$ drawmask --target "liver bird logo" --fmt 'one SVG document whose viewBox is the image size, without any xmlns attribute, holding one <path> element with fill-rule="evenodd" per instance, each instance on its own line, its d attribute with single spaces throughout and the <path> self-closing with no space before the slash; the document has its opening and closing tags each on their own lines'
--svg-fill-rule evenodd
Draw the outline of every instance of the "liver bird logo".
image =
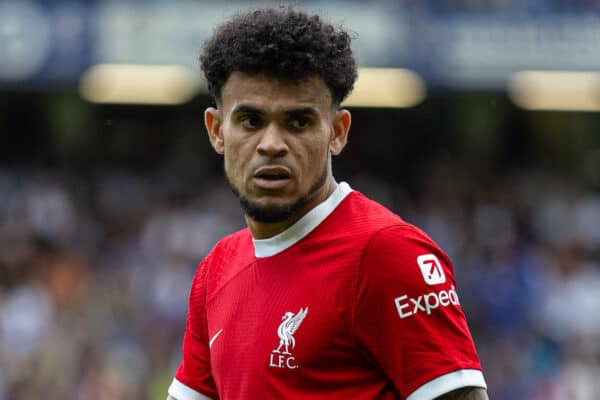
<svg viewBox="0 0 600 400">
<path fill-rule="evenodd" d="M 308 307 L 305 308 L 301 308 L 295 315 L 293 312 L 287 312 L 283 315 L 281 324 L 279 326 L 277 331 L 280 341 L 278 348 L 273 352 L 290 355 L 289 348 L 293 349 L 295 346 L 295 339 L 293 335 L 298 329 L 306 316 L 308 311 Z M 285 350 L 282 352 L 282 347 Z"/>
</svg>

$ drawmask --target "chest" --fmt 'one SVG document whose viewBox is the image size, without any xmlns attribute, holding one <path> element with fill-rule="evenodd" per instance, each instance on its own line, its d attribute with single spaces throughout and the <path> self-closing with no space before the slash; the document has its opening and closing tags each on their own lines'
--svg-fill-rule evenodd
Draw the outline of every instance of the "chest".
<svg viewBox="0 0 600 400">
<path fill-rule="evenodd" d="M 327 374 L 331 380 L 331 370 L 341 374 L 347 366 L 358 364 L 363 356 L 357 351 L 352 332 L 352 321 L 354 306 L 354 274 L 352 264 L 327 266 L 305 260 L 289 259 L 278 263 L 258 262 L 247 267 L 210 295 L 206 310 L 210 341 L 211 365 L 217 386 L 251 387 L 256 386 L 272 387 L 278 381 L 299 385 L 317 379 L 320 374 Z"/>
</svg>

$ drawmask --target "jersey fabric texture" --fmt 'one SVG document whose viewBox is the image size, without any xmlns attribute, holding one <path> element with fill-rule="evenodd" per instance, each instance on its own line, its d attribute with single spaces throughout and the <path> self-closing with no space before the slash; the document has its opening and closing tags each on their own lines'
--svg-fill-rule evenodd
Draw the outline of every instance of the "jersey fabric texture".
<svg viewBox="0 0 600 400">
<path fill-rule="evenodd" d="M 341 182 L 330 197 L 281 234 L 265 240 L 254 240 L 247 228 L 221 240 L 201 263 L 192 284 L 183 350 L 183 360 L 169 389 L 169 394 L 179 400 L 218 399 L 387 399 L 428 400 L 455 389 L 467 386 L 486 387 L 481 367 L 459 300 L 450 260 L 427 235 L 377 203 Z"/>
</svg>

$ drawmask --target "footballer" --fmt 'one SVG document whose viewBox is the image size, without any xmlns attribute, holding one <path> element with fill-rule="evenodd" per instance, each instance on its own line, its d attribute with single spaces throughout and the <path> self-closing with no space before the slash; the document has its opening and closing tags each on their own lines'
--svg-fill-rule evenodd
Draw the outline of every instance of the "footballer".
<svg viewBox="0 0 600 400">
<path fill-rule="evenodd" d="M 258 9 L 239 14 L 219 26 L 204 47 L 200 62 L 216 105 L 205 110 L 204 120 L 212 148 L 223 157 L 225 176 L 244 210 L 247 227 L 220 240 L 200 264 L 191 285 L 182 361 L 167 392 L 170 400 L 321 399 L 405 399 L 409 400 L 454 399 L 487 400 L 485 378 L 461 305 L 450 259 L 424 232 L 352 188 L 349 183 L 336 181 L 332 171 L 332 157 L 341 153 L 347 143 L 352 114 L 339 106 L 352 89 L 357 75 L 349 34 L 319 17 L 284 7 Z"/>
</svg>

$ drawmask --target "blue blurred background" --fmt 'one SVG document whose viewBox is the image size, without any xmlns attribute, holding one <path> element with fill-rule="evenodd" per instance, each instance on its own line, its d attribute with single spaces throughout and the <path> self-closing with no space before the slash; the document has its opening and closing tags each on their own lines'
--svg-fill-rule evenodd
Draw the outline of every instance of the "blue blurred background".
<svg viewBox="0 0 600 400">
<path fill-rule="evenodd" d="M 238 203 L 223 182 L 221 160 L 210 150 L 202 122 L 203 109 L 210 104 L 196 61 L 201 44 L 219 21 L 241 8 L 279 3 L 180 1 L 0 1 L 0 399 L 162 399 L 179 361 L 189 287 L 196 265 L 222 235 L 244 226 Z M 334 162 L 334 174 L 424 229 L 446 250 L 454 262 L 461 299 L 483 363 L 492 399 L 592 400 L 600 397 L 600 0 L 375 0 L 295 2 L 299 8 L 314 11 L 352 31 L 361 71 L 355 99 L 347 102 L 354 117 L 349 146 Z M 383 105 L 367 95 L 370 87 L 380 101 L 389 90 L 392 101 Z M 368 76 L 386 77 L 381 85 Z"/>
</svg>

